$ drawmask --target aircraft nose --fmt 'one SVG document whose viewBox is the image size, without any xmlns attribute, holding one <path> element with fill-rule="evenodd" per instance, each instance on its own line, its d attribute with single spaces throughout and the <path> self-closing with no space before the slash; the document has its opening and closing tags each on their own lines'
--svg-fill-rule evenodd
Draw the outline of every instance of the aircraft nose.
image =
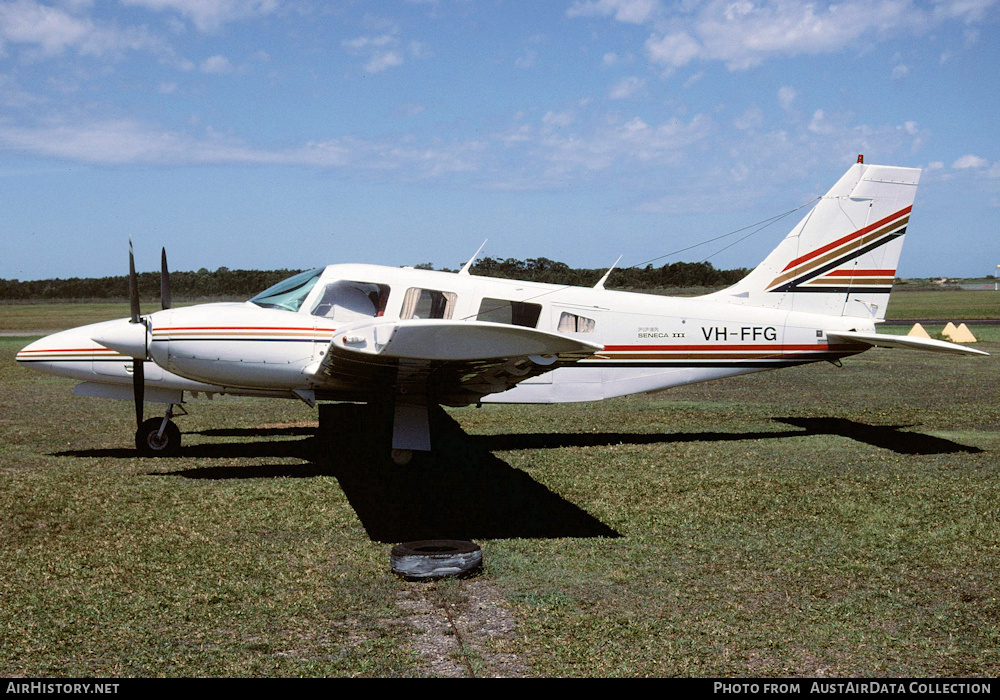
<svg viewBox="0 0 1000 700">
<path fill-rule="evenodd" d="M 49 354 L 51 342 L 48 336 L 35 341 L 26 346 L 19 351 L 16 356 L 16 362 L 24 363 L 46 359 L 45 356 Z"/>
<path fill-rule="evenodd" d="M 89 339 L 91 328 L 73 329 L 57 332 L 32 342 L 17 353 L 16 359 L 19 363 L 42 372 L 79 378 L 81 372 L 89 372 L 93 361 L 117 355 L 115 351 L 95 344 Z"/>
<path fill-rule="evenodd" d="M 104 325 L 91 339 L 98 344 L 127 356 L 139 359 L 147 359 L 148 337 L 149 331 L 145 322 L 133 323 L 127 319 L 122 320 Z"/>
</svg>

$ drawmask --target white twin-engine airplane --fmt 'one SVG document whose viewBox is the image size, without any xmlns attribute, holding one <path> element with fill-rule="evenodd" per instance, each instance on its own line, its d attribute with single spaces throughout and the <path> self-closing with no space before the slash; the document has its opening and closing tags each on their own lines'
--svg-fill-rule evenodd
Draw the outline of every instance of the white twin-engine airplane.
<svg viewBox="0 0 1000 700">
<path fill-rule="evenodd" d="M 824 360 L 834 362 L 877 345 L 971 354 L 987 353 L 943 341 L 879 334 L 874 329 L 884 317 L 919 178 L 920 170 L 863 164 L 861 157 L 758 267 L 732 288 L 691 299 L 606 290 L 603 278 L 591 289 L 469 275 L 470 261 L 459 273 L 353 264 L 330 265 L 293 276 L 243 303 L 215 303 L 170 309 L 165 257 L 163 268 L 163 310 L 141 317 L 130 250 L 131 318 L 89 325 L 49 335 L 20 350 L 16 360 L 42 372 L 83 380 L 74 390 L 77 395 L 134 400 L 137 420 L 136 445 L 142 455 L 177 454 L 181 434 L 171 419 L 187 393 L 296 398 L 313 405 L 318 401 L 363 402 L 387 407 L 393 420 L 391 453 L 395 462 L 406 463 L 415 451 L 432 450 L 428 406 L 491 403 L 546 403 L 592 401 Z M 143 421 L 143 401 L 166 403 L 164 417 Z"/>
</svg>

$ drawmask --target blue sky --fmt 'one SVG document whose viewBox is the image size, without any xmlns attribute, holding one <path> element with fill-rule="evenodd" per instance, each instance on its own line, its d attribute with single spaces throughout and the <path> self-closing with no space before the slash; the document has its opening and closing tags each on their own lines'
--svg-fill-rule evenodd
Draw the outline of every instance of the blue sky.
<svg viewBox="0 0 1000 700">
<path fill-rule="evenodd" d="M 996 272 L 1000 259 L 1000 162 L 997 116 L 1000 111 L 1000 0 L 844 0 L 838 3 L 758 0 L 400 0 L 396 2 L 293 0 L 6 0 L 0 3 L 0 187 L 3 191 L 1 279 L 124 275 L 131 235 L 140 270 L 157 270 L 160 246 L 166 246 L 173 270 L 306 268 L 339 261 L 458 267 L 488 238 L 483 255 L 519 258 L 545 257 L 583 268 L 635 263 L 709 260 L 719 268 L 754 267 L 795 221 L 786 219 L 721 252 L 735 237 L 679 253 L 671 253 L 793 209 L 827 190 L 861 152 L 868 162 L 924 168 L 899 274 L 903 276 L 979 276 Z"/>
</svg>

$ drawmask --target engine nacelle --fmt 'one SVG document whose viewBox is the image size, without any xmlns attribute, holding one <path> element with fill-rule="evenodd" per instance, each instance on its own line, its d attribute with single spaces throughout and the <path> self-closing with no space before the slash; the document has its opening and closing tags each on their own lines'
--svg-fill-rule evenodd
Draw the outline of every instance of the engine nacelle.
<svg viewBox="0 0 1000 700">
<path fill-rule="evenodd" d="M 327 320 L 309 315 L 259 307 L 253 304 L 221 303 L 160 311 L 150 316 L 151 336 L 149 355 L 157 364 L 171 372 L 195 380 L 223 386 L 268 389 L 293 389 L 309 387 L 309 379 L 302 370 L 324 354 L 335 329 Z"/>
</svg>

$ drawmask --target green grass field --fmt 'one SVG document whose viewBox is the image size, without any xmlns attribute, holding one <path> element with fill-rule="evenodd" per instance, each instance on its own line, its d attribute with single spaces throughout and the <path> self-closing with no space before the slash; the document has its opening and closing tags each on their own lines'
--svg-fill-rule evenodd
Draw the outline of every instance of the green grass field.
<svg viewBox="0 0 1000 700">
<path fill-rule="evenodd" d="M 907 291 L 894 293 L 889 303 L 886 316 L 889 321 L 896 319 L 933 319 L 958 322 L 970 319 L 993 319 L 1000 318 L 1000 292 L 980 291 Z"/>
<path fill-rule="evenodd" d="M 0 348 L 0 674 L 6 677 L 413 676 L 430 675 L 784 677 L 995 677 L 1000 671 L 1000 407 L 999 338 L 979 343 L 992 357 L 955 357 L 898 350 L 872 350 L 835 367 L 825 363 L 595 404 L 449 409 L 471 439 L 470 464 L 454 470 L 376 467 L 330 460 L 334 445 L 313 439 L 315 412 L 296 402 L 224 398 L 192 401 L 178 422 L 185 435 L 184 453 L 174 460 L 133 457 L 131 404 L 72 397 L 72 381 L 41 376 L 15 364 L 13 356 L 29 339 L 6 337 Z M 430 525 L 472 537 L 484 547 L 485 570 L 475 578 L 434 583 L 404 582 L 389 571 L 390 542 L 421 537 Z"/>
</svg>

